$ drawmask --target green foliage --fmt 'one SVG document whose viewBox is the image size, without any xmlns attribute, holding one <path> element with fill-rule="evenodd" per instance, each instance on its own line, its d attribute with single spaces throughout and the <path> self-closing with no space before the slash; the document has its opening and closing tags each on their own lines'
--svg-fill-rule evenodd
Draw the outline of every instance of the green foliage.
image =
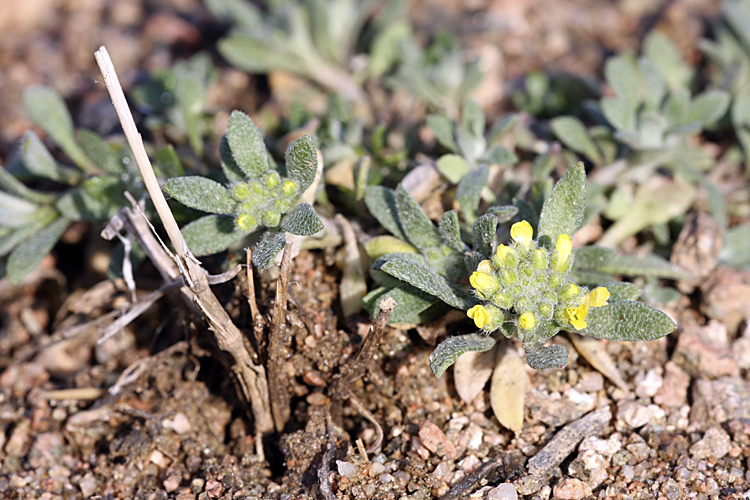
<svg viewBox="0 0 750 500">
<path fill-rule="evenodd" d="M 493 338 L 479 334 L 468 334 L 460 336 L 451 337 L 442 342 L 430 355 L 430 366 L 435 376 L 440 377 L 456 360 L 459 356 L 468 352 L 485 352 L 494 347 L 495 341 Z"/>
<path fill-rule="evenodd" d="M 190 248 L 197 256 L 221 252 L 251 233 L 259 231 L 260 242 L 253 253 L 253 264 L 264 269 L 270 267 L 277 253 L 284 248 L 285 232 L 305 236 L 313 235 L 323 228 L 323 222 L 308 203 L 297 204 L 303 193 L 314 181 L 317 169 L 317 152 L 310 136 L 302 137 L 291 144 L 286 153 L 285 171 L 280 170 L 271 160 L 259 130 L 248 116 L 235 110 L 230 116 L 227 135 L 221 146 L 222 165 L 227 178 L 235 182 L 224 185 L 203 177 L 191 176 L 172 178 L 165 183 L 164 190 L 184 205 L 212 214 L 196 220 L 183 228 L 183 233 Z"/>
</svg>

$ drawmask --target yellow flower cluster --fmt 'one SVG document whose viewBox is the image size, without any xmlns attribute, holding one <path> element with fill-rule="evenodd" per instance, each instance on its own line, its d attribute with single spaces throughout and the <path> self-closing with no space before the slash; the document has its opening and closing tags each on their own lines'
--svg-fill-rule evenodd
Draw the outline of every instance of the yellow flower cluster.
<svg viewBox="0 0 750 500">
<path fill-rule="evenodd" d="M 559 234 L 554 251 L 539 248 L 533 238 L 533 229 L 527 221 L 521 221 L 511 227 L 510 233 L 514 243 L 510 245 L 500 245 L 492 260 L 481 261 L 469 280 L 477 295 L 484 303 L 472 307 L 466 312 L 477 327 L 489 331 L 499 328 L 503 322 L 512 322 L 522 332 L 532 333 L 542 321 L 554 320 L 560 327 L 571 326 L 579 331 L 587 327 L 586 318 L 590 308 L 606 306 L 610 293 L 605 287 L 599 287 L 587 293 L 574 283 L 564 280 L 572 263 L 572 241 L 568 234 Z"/>
</svg>

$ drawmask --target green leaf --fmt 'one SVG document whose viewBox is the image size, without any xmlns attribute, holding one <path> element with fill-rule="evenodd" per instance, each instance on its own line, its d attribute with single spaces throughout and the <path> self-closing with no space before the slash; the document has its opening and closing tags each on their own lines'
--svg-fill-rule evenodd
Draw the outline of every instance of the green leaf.
<svg viewBox="0 0 750 500">
<path fill-rule="evenodd" d="M 396 189 L 395 195 L 400 225 L 406 235 L 406 240 L 421 250 L 440 246 L 442 240 L 438 231 L 435 226 L 417 202 L 401 184 Z"/>
<path fill-rule="evenodd" d="M 656 340 L 670 333 L 675 330 L 676 325 L 668 315 L 641 302 L 629 301 L 610 302 L 607 306 L 590 309 L 586 319 L 588 326 L 577 333 L 603 339 L 621 341 Z"/>
<path fill-rule="evenodd" d="M 200 211 L 217 214 L 233 214 L 237 203 L 232 197 L 229 191 L 222 185 L 205 177 L 195 176 L 187 176 L 169 179 L 165 184 L 163 188 L 165 192 L 185 205 Z"/>
<path fill-rule="evenodd" d="M 637 276 L 654 277 L 672 279 L 688 279 L 691 277 L 690 273 L 681 268 L 658 256 L 653 254 L 649 254 L 642 257 L 631 255 L 617 255 L 613 257 L 604 265 L 598 269 L 603 272 L 631 276 Z"/>
<path fill-rule="evenodd" d="M 444 241 L 455 250 L 459 252 L 463 252 L 466 250 L 466 246 L 461 239 L 458 215 L 456 210 L 451 210 L 444 213 L 439 223 L 438 229 Z"/>
<path fill-rule="evenodd" d="M 30 189 L 11 174 L 0 164 L 0 191 L 4 191 L 7 193 L 21 197 L 25 201 L 30 201 L 34 203 L 51 203 L 56 199 L 56 195 L 41 193 Z"/>
<path fill-rule="evenodd" d="M 306 203 L 300 203 L 283 218 L 281 222 L 281 228 L 285 231 L 295 235 L 308 236 L 315 234 L 323 229 L 323 222 L 310 204 Z"/>
<path fill-rule="evenodd" d="M 261 133 L 249 116 L 242 112 L 236 110 L 231 113 L 227 130 L 227 141 L 236 164 L 248 177 L 259 177 L 268 171 L 268 166 L 266 148 Z"/>
<path fill-rule="evenodd" d="M 7 274 L 9 279 L 12 284 L 18 284 L 41 263 L 43 259 L 52 249 L 70 223 L 68 219 L 60 217 L 35 234 L 24 241 L 15 248 L 9 256 L 7 268 Z"/>
<path fill-rule="evenodd" d="M 8 254 L 20 243 L 41 230 L 57 218 L 59 214 L 52 207 L 41 207 L 26 223 L 12 230 L 0 238 L 0 257 Z"/>
<path fill-rule="evenodd" d="M 300 188 L 299 192 L 302 193 L 314 182 L 317 170 L 318 161 L 316 149 L 313 141 L 310 136 L 303 136 L 292 143 L 285 153 L 286 166 L 288 174 L 300 184 Z"/>
<path fill-rule="evenodd" d="M 594 246 L 590 246 L 574 250 L 574 254 L 575 258 L 573 268 L 582 271 L 599 271 L 613 258 L 617 255 L 616 249 Z"/>
<path fill-rule="evenodd" d="M 184 169 L 180 160 L 173 146 L 168 144 L 166 147 L 159 149 L 156 153 L 154 158 L 156 167 L 158 168 L 158 174 L 160 178 L 165 179 L 184 176 Z"/>
<path fill-rule="evenodd" d="M 470 167 L 464 158 L 458 155 L 452 154 L 447 154 L 439 158 L 436 163 L 436 167 L 441 174 L 453 184 L 457 184 L 464 176 L 470 172 Z"/>
<path fill-rule="evenodd" d="M 492 145 L 503 137 L 509 132 L 510 132 L 517 122 L 520 115 L 519 113 L 512 113 L 504 116 L 497 120 L 486 135 L 488 144 Z"/>
<path fill-rule="evenodd" d="M 367 254 L 371 261 L 378 259 L 386 255 L 394 253 L 418 253 L 418 249 L 406 242 L 400 239 L 390 235 L 381 235 L 370 239 L 365 244 L 365 249 Z"/>
<path fill-rule="evenodd" d="M 437 297 L 450 306 L 463 310 L 467 310 L 475 304 L 476 300 L 439 275 L 435 270 L 410 259 L 402 258 L 390 259 L 380 267 L 381 270 L 429 294 Z"/>
<path fill-rule="evenodd" d="M 746 270 L 750 270 L 750 253 L 747 242 L 750 241 L 750 224 L 741 224 L 727 230 L 725 234 L 723 246 L 719 254 L 719 259 L 722 264 L 727 265 Z"/>
<path fill-rule="evenodd" d="M 605 64 L 605 74 L 607 82 L 613 90 L 618 99 L 623 101 L 624 105 L 632 111 L 639 105 L 638 92 L 640 84 L 638 76 L 638 69 L 630 58 L 618 55 L 608 59 Z"/>
<path fill-rule="evenodd" d="M 286 243 L 285 232 L 272 232 L 270 231 L 265 233 L 260 241 L 252 252 L 252 260 L 254 265 L 260 269 L 267 269 L 272 266 L 275 258 L 284 247 Z"/>
<path fill-rule="evenodd" d="M 619 301 L 626 301 L 628 300 L 633 301 L 638 299 L 643 292 L 637 285 L 627 282 L 608 282 L 601 284 L 610 292 L 610 296 L 609 300 L 614 302 Z"/>
<path fill-rule="evenodd" d="M 423 322 L 423 313 L 433 306 L 440 303 L 439 299 L 423 292 L 409 285 L 405 285 L 387 290 L 380 289 L 372 292 L 363 298 L 363 303 L 364 307 L 372 312 L 373 316 L 376 316 L 378 311 L 377 305 L 384 299 L 388 297 L 393 298 L 397 305 L 389 319 L 388 324 L 417 324 Z"/>
<path fill-rule="evenodd" d="M 689 66 L 684 63 L 678 49 L 668 37 L 660 32 L 654 30 L 649 33 L 646 38 L 643 45 L 643 53 L 654 65 L 659 71 L 667 83 L 670 89 L 674 91 L 679 88 L 684 88 L 688 86 L 692 77 L 693 71 Z"/>
<path fill-rule="evenodd" d="M 108 173 L 115 175 L 122 175 L 127 173 L 121 160 L 121 155 L 98 134 L 88 129 L 79 129 L 78 134 L 79 142 L 87 157 L 91 159 L 99 168 Z"/>
<path fill-rule="evenodd" d="M 441 115 L 428 115 L 426 118 L 426 122 L 428 126 L 434 133 L 437 141 L 447 149 L 454 153 L 459 153 L 459 148 L 455 141 L 453 134 L 453 123 L 447 116 Z"/>
<path fill-rule="evenodd" d="M 191 251 L 197 256 L 209 255 L 221 252 L 248 234 L 237 230 L 233 217 L 224 215 L 210 215 L 199 218 L 180 229 Z"/>
<path fill-rule="evenodd" d="M 486 119 L 481 107 L 475 102 L 469 99 L 465 104 L 462 113 L 462 126 L 472 135 L 476 137 L 483 138 L 486 125 Z"/>
<path fill-rule="evenodd" d="M 504 223 L 508 222 L 519 213 L 518 207 L 511 205 L 505 206 L 494 206 L 489 208 L 486 213 L 497 217 L 499 223 Z"/>
<path fill-rule="evenodd" d="M 25 89 L 22 98 L 24 108 L 33 121 L 49 135 L 74 162 L 83 170 L 90 172 L 93 168 L 93 164 L 83 151 L 76 140 L 74 133 L 73 121 L 62 98 L 51 88 L 43 85 L 34 85 Z"/>
<path fill-rule="evenodd" d="M 485 153 L 486 147 L 486 142 L 484 137 L 474 135 L 462 125 L 459 125 L 456 129 L 456 138 L 459 149 L 464 158 L 472 165 L 475 165 L 478 159 Z"/>
<path fill-rule="evenodd" d="M 531 225 L 536 235 L 539 222 L 539 215 L 535 207 L 523 198 L 514 198 L 513 201 L 518 210 L 518 219 L 525 220 Z"/>
<path fill-rule="evenodd" d="M 486 258 L 491 258 L 493 253 L 493 248 L 495 236 L 497 229 L 498 221 L 497 217 L 491 214 L 484 214 L 476 220 L 473 226 L 473 236 L 474 250 L 480 253 Z"/>
<path fill-rule="evenodd" d="M 480 161 L 496 165 L 514 165 L 518 160 L 516 154 L 507 148 L 497 145 L 495 145 L 487 150 L 480 159 Z"/>
<path fill-rule="evenodd" d="M 440 377 L 461 355 L 470 352 L 484 352 L 493 348 L 496 342 L 492 337 L 485 335 L 476 333 L 474 334 L 462 335 L 448 338 L 439 344 L 429 357 L 431 369 L 436 377 Z"/>
<path fill-rule="evenodd" d="M 456 195 L 456 199 L 459 203 L 460 210 L 463 217 L 467 223 L 472 224 L 476 219 L 483 189 L 486 187 L 489 174 L 489 168 L 485 165 L 468 173 L 457 186 Z"/>
<path fill-rule="evenodd" d="M 624 99 L 620 97 L 605 97 L 600 102 L 603 114 L 611 125 L 616 129 L 621 131 L 634 132 L 636 129 L 636 113 L 634 108 Z"/>
<path fill-rule="evenodd" d="M 557 344 L 553 344 L 546 346 L 540 343 L 524 343 L 523 345 L 527 362 L 531 367 L 537 370 L 542 370 L 551 368 L 560 369 L 565 367 L 568 363 L 568 354 L 567 350 L 564 346 Z"/>
<path fill-rule="evenodd" d="M 639 59 L 638 63 L 642 75 L 643 83 L 642 87 L 643 95 L 642 101 L 646 110 L 653 111 L 660 109 L 663 99 L 667 92 L 667 86 L 665 81 L 653 63 L 644 57 Z"/>
<path fill-rule="evenodd" d="M 553 189 L 549 197 L 544 204 L 540 216 L 538 230 L 538 238 L 541 243 L 549 248 L 554 246 L 560 234 L 566 234 L 572 237 L 583 221 L 586 203 L 586 178 L 584 164 L 580 162 L 575 165 L 571 166 Z"/>
<path fill-rule="evenodd" d="M 23 163 L 29 171 L 36 176 L 60 182 L 64 182 L 67 177 L 60 168 L 51 154 L 33 131 L 27 131 L 24 137 L 22 151 Z"/>
<path fill-rule="evenodd" d="M 600 164 L 602 161 L 601 155 L 596 145 L 588 134 L 584 125 L 578 118 L 571 116 L 561 116 L 550 121 L 550 125 L 554 134 L 568 148 L 589 158 L 593 163 Z"/>
<path fill-rule="evenodd" d="M 244 173 L 237 164 L 236 160 L 234 158 L 226 135 L 224 135 L 221 140 L 219 149 L 221 161 L 221 166 L 224 174 L 228 181 L 232 183 L 244 181 L 246 178 Z"/>
<path fill-rule="evenodd" d="M 403 240 L 408 239 L 400 224 L 399 219 L 398 209 L 396 205 L 396 196 L 394 190 L 381 186 L 370 186 L 366 188 L 364 200 L 370 214 L 387 230 L 395 236 Z"/>
<path fill-rule="evenodd" d="M 713 124 L 723 117 L 729 106 L 730 100 L 730 96 L 727 91 L 719 89 L 713 89 L 702 93 L 693 100 L 690 106 L 687 122 L 699 122 L 704 128 Z"/>
</svg>

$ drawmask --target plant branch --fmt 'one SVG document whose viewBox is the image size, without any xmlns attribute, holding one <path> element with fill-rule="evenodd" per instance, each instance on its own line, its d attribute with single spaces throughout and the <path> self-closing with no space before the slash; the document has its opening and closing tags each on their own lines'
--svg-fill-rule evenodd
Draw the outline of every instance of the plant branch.
<svg viewBox="0 0 750 500">
<path fill-rule="evenodd" d="M 276 429 L 279 433 L 283 430 L 290 415 L 289 393 L 282 367 L 282 325 L 285 321 L 285 313 L 287 301 L 287 292 L 289 280 L 292 246 L 292 242 L 287 242 L 283 251 L 281 263 L 280 275 L 277 281 L 276 294 L 271 328 L 268 345 L 268 362 L 269 388 L 272 405 L 272 412 Z"/>
</svg>

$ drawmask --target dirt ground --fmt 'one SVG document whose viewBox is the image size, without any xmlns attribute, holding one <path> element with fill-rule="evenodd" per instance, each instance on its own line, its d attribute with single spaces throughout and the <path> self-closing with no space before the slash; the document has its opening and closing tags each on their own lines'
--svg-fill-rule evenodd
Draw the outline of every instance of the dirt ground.
<svg viewBox="0 0 750 500">
<path fill-rule="evenodd" d="M 99 345 L 100 328 L 112 322 L 130 297 L 124 282 L 105 280 L 107 247 L 98 239 L 99 228 L 76 224 L 37 271 L 18 287 L 0 279 L 0 497 L 11 499 L 309 499 L 570 499 L 750 499 L 750 329 L 746 317 L 750 294 L 749 273 L 717 267 L 700 286 L 661 308 L 679 323 L 678 330 L 660 341 L 603 344 L 623 379 L 618 384 L 603 376 L 561 335 L 554 340 L 569 348 L 570 364 L 565 370 L 531 371 L 523 429 L 515 434 L 501 427 L 493 415 L 486 390 L 468 405 L 457 396 L 450 371 L 438 380 L 429 369 L 430 334 L 468 333 L 472 326 L 462 318 L 424 326 L 421 331 L 388 328 L 366 376 L 348 388 L 354 397 L 343 401 L 332 391 L 341 369 L 358 352 L 371 324 L 364 314 L 343 318 L 339 301 L 340 272 L 331 251 L 304 251 L 293 261 L 291 298 L 283 331 L 283 368 L 291 398 L 291 417 L 285 430 L 257 444 L 249 414 L 204 324 L 190 314 L 176 293 L 167 296 L 125 329 Z M 98 79 L 92 52 L 105 43 L 115 60 L 126 89 L 149 71 L 211 46 L 222 32 L 198 0 L 4 0 L 0 21 L 0 164 L 15 155 L 19 138 L 31 124 L 18 103 L 24 85 L 48 83 L 66 97 L 78 125 L 89 126 L 111 118 L 110 102 Z M 656 26 L 671 35 L 687 57 L 697 61 L 696 44 L 719 6 L 715 1 L 479 0 L 468 2 L 417 0 L 411 9 L 415 25 L 426 31 L 445 26 L 456 31 L 467 46 L 488 57 L 488 72 L 498 113 L 507 103 L 507 93 L 530 69 L 563 70 L 598 76 L 605 56 L 624 49 L 636 49 L 645 32 Z M 261 77 L 248 77 L 224 65 L 214 105 L 251 111 L 269 97 Z M 249 336 L 254 334 L 247 301 L 247 279 L 244 274 L 215 289 L 235 323 Z M 138 273 L 139 297 L 158 287 L 156 274 L 147 263 Z M 258 283 L 260 313 L 271 314 L 275 281 Z M 377 440 L 377 428 L 366 413 L 383 428 L 384 440 L 376 452 L 364 451 Z M 678 249 L 690 257 L 693 248 Z"/>
</svg>

